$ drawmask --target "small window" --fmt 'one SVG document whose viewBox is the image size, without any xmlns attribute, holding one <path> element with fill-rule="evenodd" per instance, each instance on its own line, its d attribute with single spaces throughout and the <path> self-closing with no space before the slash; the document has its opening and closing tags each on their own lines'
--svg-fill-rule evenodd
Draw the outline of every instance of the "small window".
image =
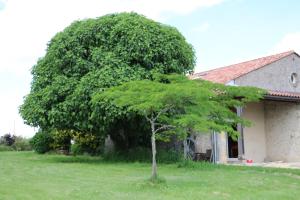
<svg viewBox="0 0 300 200">
<path fill-rule="evenodd" d="M 296 87 L 298 82 L 298 78 L 296 73 L 292 73 L 290 79 L 290 83 L 291 81 L 292 86 Z"/>
</svg>

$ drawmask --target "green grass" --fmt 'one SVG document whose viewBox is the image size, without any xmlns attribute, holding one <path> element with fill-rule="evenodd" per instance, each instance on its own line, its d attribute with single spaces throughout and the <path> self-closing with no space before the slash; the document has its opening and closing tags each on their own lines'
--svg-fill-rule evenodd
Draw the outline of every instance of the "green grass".
<svg viewBox="0 0 300 200">
<path fill-rule="evenodd" d="M 157 200 L 176 199 L 241 199 L 245 200 L 250 199 L 265 199 L 267 200 L 300 199 L 300 170 L 277 169 L 253 167 L 217 166 L 202 163 L 182 165 L 179 169 L 178 164 L 161 164 L 158 169 L 161 179 L 155 183 L 149 182 L 149 178 L 151 171 L 149 163 L 127 163 L 105 162 L 96 157 L 71 157 L 56 155 L 40 155 L 30 152 L 0 152 L 0 200 L 12 200 L 16 199 L 25 200 L 43 199 L 68 200 L 85 199 L 90 200 L 95 199 L 99 200 L 112 199 L 136 199 L 140 200 L 153 199 Z"/>
</svg>

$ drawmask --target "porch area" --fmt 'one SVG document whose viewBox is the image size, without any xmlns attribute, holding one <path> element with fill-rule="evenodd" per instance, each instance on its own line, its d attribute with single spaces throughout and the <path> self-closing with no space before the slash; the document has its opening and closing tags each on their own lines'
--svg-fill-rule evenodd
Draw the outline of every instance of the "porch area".
<svg viewBox="0 0 300 200">
<path fill-rule="evenodd" d="M 267 163 L 271 162 L 279 163 L 300 162 L 300 106 L 299 102 L 283 100 L 283 99 L 266 98 L 262 101 L 255 103 L 251 103 L 244 107 L 237 110 L 237 114 L 252 122 L 250 127 L 242 127 L 238 125 L 236 129 L 240 132 L 240 136 L 237 141 L 232 140 L 226 133 L 200 134 L 196 136 L 196 153 L 204 153 L 211 148 L 213 160 L 217 163 L 246 163 L 247 160 L 254 163 Z"/>
</svg>

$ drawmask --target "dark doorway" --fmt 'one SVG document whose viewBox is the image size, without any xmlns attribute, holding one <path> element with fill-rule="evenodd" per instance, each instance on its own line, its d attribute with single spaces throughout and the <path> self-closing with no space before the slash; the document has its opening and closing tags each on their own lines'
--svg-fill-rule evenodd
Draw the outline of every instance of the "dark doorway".
<svg viewBox="0 0 300 200">
<path fill-rule="evenodd" d="M 228 136 L 228 157 L 231 158 L 238 158 L 238 142 L 236 139 L 236 141 L 231 138 L 231 136 Z"/>
<path fill-rule="evenodd" d="M 236 140 L 232 139 L 232 137 L 228 135 L 228 142 L 227 140 L 228 144 L 228 157 L 231 158 L 238 158 L 239 154 L 238 149 L 238 140 Z M 232 107 L 231 109 L 234 113 L 238 114 L 238 112 L 236 111 L 238 111 L 236 107 Z M 237 130 L 237 125 L 233 125 L 232 127 L 236 132 Z"/>
</svg>

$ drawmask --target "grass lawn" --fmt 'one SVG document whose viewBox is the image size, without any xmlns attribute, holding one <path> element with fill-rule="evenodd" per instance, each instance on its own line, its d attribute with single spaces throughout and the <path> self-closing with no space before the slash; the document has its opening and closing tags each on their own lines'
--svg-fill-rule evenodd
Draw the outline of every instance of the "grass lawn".
<svg viewBox="0 0 300 200">
<path fill-rule="evenodd" d="M 99 200 L 112 199 L 136 199 L 140 200 L 153 199 L 189 199 L 244 199 L 267 199 L 273 200 L 278 199 L 300 199 L 300 170 L 276 169 L 253 167 L 216 166 L 205 164 L 198 164 L 193 167 L 179 168 L 177 164 L 168 165 L 164 164 L 160 164 L 158 169 L 160 174 L 166 181 L 159 184 L 150 184 L 147 180 L 151 172 L 149 163 L 110 163 L 101 161 L 99 158 L 85 157 L 77 157 L 54 155 L 40 155 L 30 152 L 0 152 L 0 200 L 12 200 L 16 199 L 25 200 L 46 200 L 51 199 L 55 200 L 82 199 L 90 200 L 95 199 Z"/>
</svg>

